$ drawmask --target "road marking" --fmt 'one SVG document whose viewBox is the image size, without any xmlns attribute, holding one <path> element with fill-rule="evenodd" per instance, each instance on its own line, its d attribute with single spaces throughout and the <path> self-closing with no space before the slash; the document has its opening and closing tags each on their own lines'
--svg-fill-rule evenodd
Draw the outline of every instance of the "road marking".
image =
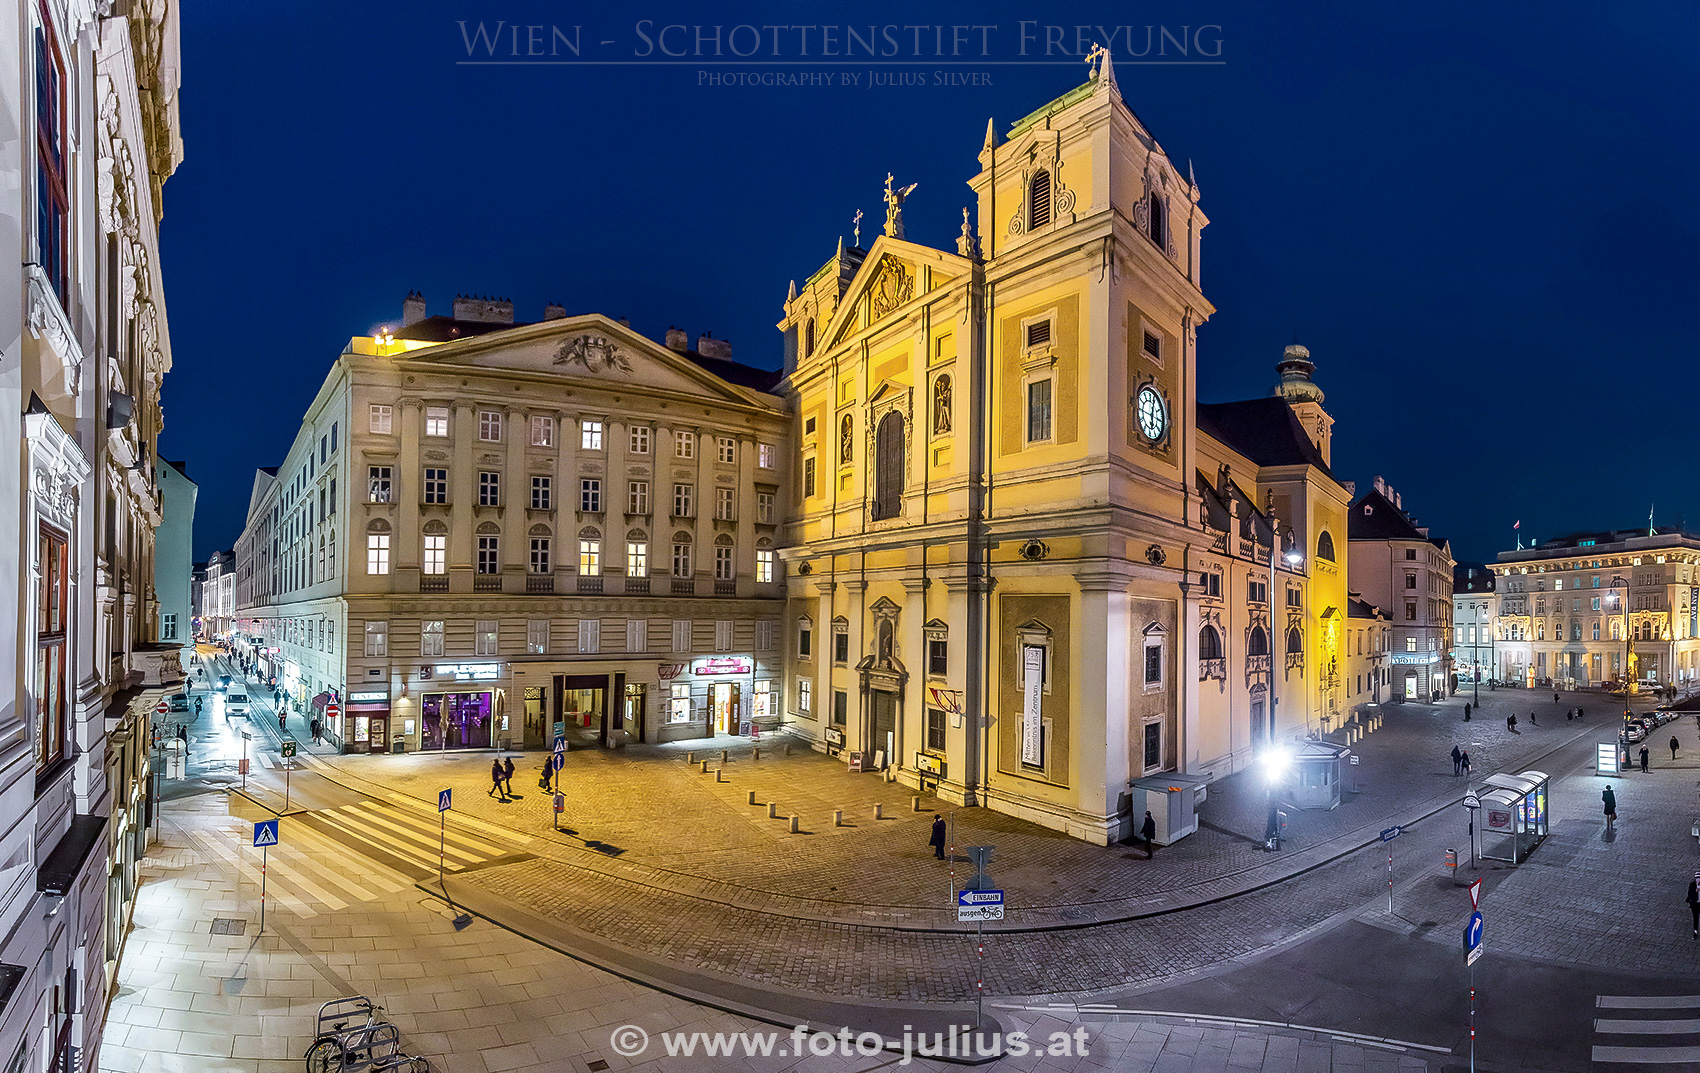
<svg viewBox="0 0 1700 1073">
<path fill-rule="evenodd" d="M 303 824 L 296 824 L 292 840 L 299 846 L 290 850 L 293 864 L 304 868 L 325 881 L 342 889 L 359 901 L 371 901 L 413 884 L 411 879 Z M 332 863 L 352 853 L 364 858 L 360 863 L 360 877 L 366 885 L 356 882 Z"/>
<path fill-rule="evenodd" d="M 511 843 L 529 844 L 533 839 L 496 824 L 485 821 L 457 812 L 454 819 L 455 824 L 473 827 L 482 831 L 486 834 Z M 385 791 L 385 796 L 393 801 L 406 805 L 415 810 L 430 810 L 430 816 L 436 816 L 433 804 L 396 791 Z"/>
<path fill-rule="evenodd" d="M 358 814 L 348 814 L 340 809 L 317 813 L 320 818 L 378 849 L 434 870 L 439 856 L 439 847 L 436 843 L 398 832 L 388 832 L 367 822 Z M 480 854 L 464 851 L 447 840 L 440 851 L 448 860 L 459 862 L 456 867 L 479 863 L 484 859 Z"/>
<path fill-rule="evenodd" d="M 423 835 L 428 839 L 434 840 L 439 834 L 439 822 L 429 822 L 420 817 L 403 815 L 379 805 L 371 808 L 362 814 L 377 823 L 413 834 Z M 450 836 L 451 840 L 480 852 L 502 857 L 508 851 L 501 847 L 458 831 Z"/>
<path fill-rule="evenodd" d="M 340 806 L 336 811 L 344 813 L 352 820 L 366 823 L 382 832 L 387 830 L 391 836 L 407 839 L 435 852 L 440 840 L 446 844 L 451 855 L 459 855 L 470 861 L 482 860 L 487 856 L 501 856 L 505 852 L 499 847 L 444 830 L 440 831 L 437 825 L 415 825 L 404 822 L 395 822 L 392 814 L 382 810 L 382 806 L 372 807 L 357 805 Z"/>
<path fill-rule="evenodd" d="M 250 881 L 256 888 L 261 884 L 262 878 L 257 867 L 251 866 L 232 850 L 225 847 L 218 838 L 206 832 L 190 831 L 188 835 L 196 840 L 217 859 L 221 859 Z M 267 883 L 268 895 L 300 917 L 307 918 L 317 916 L 317 911 L 303 901 L 284 883 Z"/>
<path fill-rule="evenodd" d="M 1607 1020 L 1603 1019 L 1595 1019 L 1595 1032 L 1600 1033 L 1651 1035 L 1670 1035 L 1700 1033 L 1700 1019 Z"/>
<path fill-rule="evenodd" d="M 1651 1009 L 1692 1008 L 1700 1007 L 1700 996 L 1603 996 L 1597 996 L 1597 1006 L 1601 1008 L 1632 1009 L 1642 1008 Z"/>
<path fill-rule="evenodd" d="M 1693 1046 L 1679 1047 L 1628 1047 L 1595 1045 L 1592 1050 L 1592 1061 L 1597 1062 L 1609 1062 L 1641 1065 L 1656 1064 L 1679 1064 L 1700 1062 L 1700 1047 Z"/>
</svg>

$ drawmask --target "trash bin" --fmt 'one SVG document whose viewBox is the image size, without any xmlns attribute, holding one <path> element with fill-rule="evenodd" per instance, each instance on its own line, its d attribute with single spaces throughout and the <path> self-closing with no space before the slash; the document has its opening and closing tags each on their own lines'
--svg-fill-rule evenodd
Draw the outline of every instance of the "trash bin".
<svg viewBox="0 0 1700 1073">
<path fill-rule="evenodd" d="M 1458 854 L 1456 849 L 1450 848 L 1445 851 L 1445 866 L 1452 877 L 1455 884 L 1458 874 Z"/>
<path fill-rule="evenodd" d="M 404 737 L 398 736 L 392 740 L 390 751 L 394 754 L 404 754 L 406 750 L 406 741 Z"/>
</svg>

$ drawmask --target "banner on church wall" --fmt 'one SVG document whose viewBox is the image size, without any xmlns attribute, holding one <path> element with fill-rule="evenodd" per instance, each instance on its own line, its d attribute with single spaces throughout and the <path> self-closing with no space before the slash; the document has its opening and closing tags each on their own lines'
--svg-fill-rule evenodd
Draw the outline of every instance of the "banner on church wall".
<svg viewBox="0 0 1700 1073">
<path fill-rule="evenodd" d="M 1031 766 L 1043 766 L 1043 732 L 1042 699 L 1045 653 L 1043 646 L 1030 645 L 1023 648 L 1023 694 L 1022 763 Z"/>
</svg>

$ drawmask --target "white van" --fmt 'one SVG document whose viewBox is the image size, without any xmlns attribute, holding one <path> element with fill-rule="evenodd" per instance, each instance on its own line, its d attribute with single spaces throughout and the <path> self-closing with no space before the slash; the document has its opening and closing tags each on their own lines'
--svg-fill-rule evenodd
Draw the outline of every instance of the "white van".
<svg viewBox="0 0 1700 1073">
<path fill-rule="evenodd" d="M 240 715 L 246 717 L 250 714 L 250 704 L 248 694 L 241 692 L 229 692 L 224 699 L 224 712 L 225 716 Z"/>
</svg>

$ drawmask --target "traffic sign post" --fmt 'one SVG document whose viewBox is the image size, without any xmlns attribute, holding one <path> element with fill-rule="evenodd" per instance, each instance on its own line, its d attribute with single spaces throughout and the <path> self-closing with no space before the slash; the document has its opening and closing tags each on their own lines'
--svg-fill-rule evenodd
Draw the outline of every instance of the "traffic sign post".
<svg viewBox="0 0 1700 1073">
<path fill-rule="evenodd" d="M 292 770 L 294 766 L 293 759 L 296 755 L 297 743 L 292 739 L 281 742 L 281 756 L 287 762 L 283 765 L 285 772 L 286 788 L 285 811 L 288 811 L 290 803 L 290 779 Z"/>
<path fill-rule="evenodd" d="M 267 868 L 269 857 L 269 847 L 278 843 L 279 819 L 275 819 L 256 823 L 254 827 L 253 845 L 262 849 L 262 886 L 260 904 L 259 931 L 264 933 L 266 900 Z"/>
<path fill-rule="evenodd" d="M 1468 811 L 1469 820 L 1468 833 L 1472 853 L 1471 860 L 1472 870 L 1477 864 L 1477 851 L 1474 827 L 1474 819 L 1475 811 L 1481 807 L 1480 797 L 1475 791 L 1465 793 L 1461 803 Z"/>
<path fill-rule="evenodd" d="M 559 816 L 564 810 L 564 794 L 557 792 L 553 795 L 553 804 L 554 826 L 555 830 L 559 831 Z"/>
<path fill-rule="evenodd" d="M 452 789 L 444 789 L 439 792 L 438 803 L 440 822 L 439 867 L 439 885 L 444 887 L 446 893 L 444 878 L 446 851 L 446 814 L 452 806 Z"/>
<path fill-rule="evenodd" d="M 1471 1073 L 1475 1071 L 1475 1008 L 1476 990 L 1474 984 L 1474 964 L 1482 952 L 1483 917 L 1479 910 L 1473 910 L 1469 922 L 1464 930 L 1463 941 L 1470 978 L 1470 994 L 1469 1031 L 1471 1052 L 1470 1063 Z M 1479 904 L 1480 879 L 1470 887 L 1472 906 Z"/>
<path fill-rule="evenodd" d="M 553 774 L 554 789 L 559 789 L 559 773 L 564 766 L 566 749 L 567 749 L 565 735 L 559 735 L 554 738 L 552 749 L 552 757 L 550 767 Z"/>
<path fill-rule="evenodd" d="M 1003 920 L 1004 890 L 995 888 L 987 868 L 994 849 L 991 845 L 965 847 L 975 871 L 957 895 L 958 922 L 972 920 L 976 922 L 976 947 L 977 963 L 975 1028 L 979 1027 L 982 1021 L 984 989 L 984 942 L 983 933 L 984 921 L 988 919 Z"/>
<path fill-rule="evenodd" d="M 1402 826 L 1396 825 L 1380 832 L 1380 840 L 1388 846 L 1389 905 L 1389 915 L 1393 915 L 1393 889 L 1394 891 L 1392 841 L 1402 833 Z"/>
</svg>

